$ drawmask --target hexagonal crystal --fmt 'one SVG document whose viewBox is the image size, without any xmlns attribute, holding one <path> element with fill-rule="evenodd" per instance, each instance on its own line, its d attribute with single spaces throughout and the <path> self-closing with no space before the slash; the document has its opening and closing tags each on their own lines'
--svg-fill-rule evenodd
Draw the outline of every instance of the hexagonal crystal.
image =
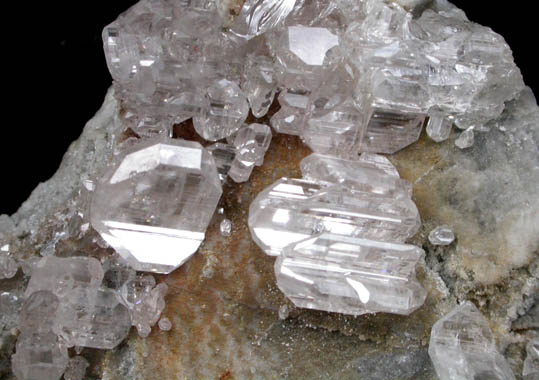
<svg viewBox="0 0 539 380">
<path fill-rule="evenodd" d="M 197 250 L 204 238 L 206 229 L 211 219 L 222 192 L 221 184 L 214 159 L 199 143 L 175 139 L 160 138 L 143 142 L 126 151 L 101 179 L 97 185 L 91 205 L 91 224 L 111 246 L 136 270 L 168 273 L 180 266 Z"/>
</svg>

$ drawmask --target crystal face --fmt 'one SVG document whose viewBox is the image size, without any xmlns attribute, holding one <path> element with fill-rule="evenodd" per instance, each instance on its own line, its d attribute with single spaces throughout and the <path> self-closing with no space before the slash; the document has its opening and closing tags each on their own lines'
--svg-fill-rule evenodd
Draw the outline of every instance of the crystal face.
<svg viewBox="0 0 539 380">
<path fill-rule="evenodd" d="M 144 142 L 125 152 L 100 180 L 94 193 L 91 206 L 91 224 L 111 246 L 136 270 L 169 273 L 187 260 L 198 248 L 204 238 L 205 232 L 214 212 L 222 192 L 220 180 L 215 163 L 211 155 L 197 143 L 174 139 L 158 139 Z"/>
<path fill-rule="evenodd" d="M 458 148 L 463 149 L 469 148 L 469 147 L 473 146 L 474 142 L 474 127 L 469 127 L 459 135 L 459 137 L 455 140 L 455 144 Z"/>
<path fill-rule="evenodd" d="M 274 74 L 273 62 L 271 58 L 264 56 L 248 55 L 241 88 L 246 94 L 252 112 L 255 117 L 260 118 L 266 115 L 273 101 L 277 89 L 277 85 Z"/>
<path fill-rule="evenodd" d="M 436 142 L 440 142 L 448 139 L 450 135 L 453 123 L 454 118 L 444 113 L 442 110 L 434 108 L 428 111 L 429 120 L 426 127 L 426 131 L 429 137 Z"/>
<path fill-rule="evenodd" d="M 415 246 L 381 242 L 344 236 L 324 233 L 287 246 L 275 262 L 275 271 L 278 285 L 281 290 L 296 306 L 354 315 L 377 312 L 386 312 L 400 314 L 409 314 L 421 306 L 426 298 L 426 292 L 415 278 L 415 266 L 423 254 L 422 250 Z"/>
<path fill-rule="evenodd" d="M 236 19 L 232 29 L 235 32 L 249 39 L 268 31 L 283 23 L 286 18 L 290 13 L 296 4 L 296 0 L 246 0 L 239 15 Z"/>
<path fill-rule="evenodd" d="M 248 180 L 255 165 L 260 166 L 263 164 L 264 156 L 270 144 L 272 136 L 271 130 L 268 126 L 263 124 L 254 123 L 244 127 L 238 131 L 234 138 L 234 145 L 236 148 L 236 155 L 228 173 L 231 178 L 236 182 L 244 182 Z"/>
<path fill-rule="evenodd" d="M 431 333 L 429 348 L 429 354 L 440 380 L 457 380 L 479 379 L 514 380 L 515 378 L 505 358 L 497 351 L 495 339 L 486 321 L 474 305 L 470 302 L 464 302 L 434 324 Z"/>
<path fill-rule="evenodd" d="M 428 236 L 429 241 L 434 245 L 448 245 L 453 242 L 455 237 L 453 232 L 449 226 L 443 225 L 437 227 L 430 232 Z"/>
<path fill-rule="evenodd" d="M 325 232 L 376 240 L 401 242 L 416 233 L 420 226 L 420 218 L 415 204 L 408 198 L 395 199 L 378 196 L 373 193 L 358 191 L 339 185 L 325 187 L 315 182 L 306 180 L 282 178 L 259 194 L 252 203 L 250 207 L 248 223 L 253 239 L 268 255 L 279 255 L 286 245 L 297 242 L 318 233 Z"/>
</svg>

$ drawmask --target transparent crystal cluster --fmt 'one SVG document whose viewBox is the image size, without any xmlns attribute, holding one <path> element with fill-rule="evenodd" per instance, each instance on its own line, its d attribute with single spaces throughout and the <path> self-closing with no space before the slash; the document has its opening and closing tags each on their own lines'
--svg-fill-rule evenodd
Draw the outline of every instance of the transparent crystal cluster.
<svg viewBox="0 0 539 380">
<path fill-rule="evenodd" d="M 98 182 L 91 204 L 91 223 L 105 241 L 113 247 L 134 269 L 162 273 L 168 273 L 177 268 L 196 252 L 204 238 L 206 229 L 212 217 L 222 192 L 219 175 L 212 155 L 199 144 L 178 139 L 160 137 L 142 141 L 124 152 Z"/>
<path fill-rule="evenodd" d="M 418 231 L 420 224 L 418 211 L 411 199 L 411 184 L 401 179 L 396 170 L 387 158 L 366 152 L 355 161 L 313 153 L 301 162 L 303 179 L 281 179 L 259 194 L 250 206 L 249 225 L 253 239 L 269 255 L 276 255 L 275 270 L 278 287 L 296 306 L 355 315 L 377 312 L 409 314 L 422 305 L 426 297 L 426 292 L 415 278 L 415 266 L 424 254 L 420 248 L 402 243 Z"/>
<path fill-rule="evenodd" d="M 457 307 L 434 324 L 432 328 L 428 352 L 433 363 L 440 380 L 459 380 L 482 379 L 514 380 L 515 378 L 509 365 L 497 349 L 494 337 L 486 321 L 474 304 L 468 301 Z"/>
</svg>

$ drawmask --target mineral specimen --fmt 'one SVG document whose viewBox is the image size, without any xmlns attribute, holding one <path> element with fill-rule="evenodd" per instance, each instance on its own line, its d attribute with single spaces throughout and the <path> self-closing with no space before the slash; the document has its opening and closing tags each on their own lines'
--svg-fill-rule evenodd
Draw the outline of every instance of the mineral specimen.
<svg viewBox="0 0 539 380">
<path fill-rule="evenodd" d="M 443 225 L 435 228 L 429 233 L 428 238 L 431 244 L 436 245 L 447 245 L 451 244 L 454 240 L 454 234 L 450 227 L 445 225 Z"/>
<path fill-rule="evenodd" d="M 415 267 L 418 261 L 423 255 L 423 251 L 416 246 L 382 242 L 325 233 L 285 247 L 274 264 L 278 286 L 296 306 L 354 315 L 378 312 L 386 312 L 400 314 L 409 314 L 421 306 L 426 298 L 426 292 L 415 278 Z"/>
<path fill-rule="evenodd" d="M 234 138 L 234 145 L 236 148 L 236 153 L 235 158 L 231 165 L 228 175 L 236 182 L 244 182 L 248 180 L 255 165 L 260 167 L 263 163 L 264 156 L 270 144 L 272 135 L 270 128 L 266 125 L 254 123 L 246 126 L 238 131 Z"/>
<path fill-rule="evenodd" d="M 426 127 L 426 131 L 429 137 L 436 142 L 440 142 L 448 139 L 450 135 L 451 131 L 453 125 L 454 117 L 446 114 L 442 109 L 434 107 L 429 110 L 428 114 L 429 120 Z"/>
<path fill-rule="evenodd" d="M 101 179 L 97 185 L 91 204 L 91 224 L 101 235 L 134 269 L 162 273 L 168 273 L 175 269 L 195 253 L 204 238 L 205 231 L 210 221 L 222 192 L 219 176 L 212 156 L 197 143 L 174 139 L 159 138 L 142 142 L 126 151 Z"/>
<path fill-rule="evenodd" d="M 233 145 L 221 143 L 216 143 L 206 147 L 207 151 L 211 154 L 214 159 L 219 174 L 219 178 L 223 184 L 225 182 L 231 167 L 232 163 L 233 163 L 237 153 L 237 149 Z"/>
<path fill-rule="evenodd" d="M 229 236 L 231 235 L 232 225 L 231 221 L 228 219 L 223 219 L 221 223 L 220 224 L 220 232 L 222 236 Z"/>
<path fill-rule="evenodd" d="M 461 132 L 457 139 L 455 140 L 455 144 L 458 148 L 463 149 L 469 148 L 469 147 L 473 146 L 474 142 L 474 127 L 470 127 L 465 130 L 465 131 Z"/>
<path fill-rule="evenodd" d="M 483 378 L 487 379 L 514 380 L 515 378 L 505 358 L 498 352 L 493 334 L 486 321 L 473 303 L 467 301 L 460 305 L 434 324 L 432 328 L 429 346 L 429 353 L 438 375 L 441 380 L 463 380 Z"/>
</svg>

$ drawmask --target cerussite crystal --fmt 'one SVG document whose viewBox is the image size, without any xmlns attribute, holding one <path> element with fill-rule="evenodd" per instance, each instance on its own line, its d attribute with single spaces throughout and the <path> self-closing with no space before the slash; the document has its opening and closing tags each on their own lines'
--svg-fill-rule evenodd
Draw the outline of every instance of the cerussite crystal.
<svg viewBox="0 0 539 380">
<path fill-rule="evenodd" d="M 238 131 L 234 138 L 234 145 L 236 148 L 236 155 L 234 160 L 231 165 L 228 175 L 236 182 L 244 182 L 248 180 L 255 165 L 260 166 L 263 164 L 264 156 L 270 144 L 272 136 L 271 130 L 268 126 L 263 124 L 254 123 L 244 127 Z"/>
<path fill-rule="evenodd" d="M 429 354 L 440 380 L 466 380 L 481 379 L 514 380 L 515 378 L 505 358 L 498 352 L 494 337 L 486 321 L 474 304 L 470 302 L 464 302 L 434 324 L 432 328 L 429 346 Z"/>
<path fill-rule="evenodd" d="M 450 227 L 446 225 L 442 225 L 437 227 L 430 232 L 428 236 L 429 241 L 434 245 L 448 245 L 453 242 L 455 237 L 453 232 Z"/>
<path fill-rule="evenodd" d="M 275 272 L 279 288 L 296 306 L 354 315 L 378 312 L 386 312 L 400 314 L 409 314 L 421 306 L 426 298 L 426 292 L 417 281 L 415 277 L 415 267 L 418 261 L 423 256 L 423 252 L 419 247 L 394 243 L 387 243 L 324 233 L 287 246 L 275 262 Z"/>
<path fill-rule="evenodd" d="M 253 239 L 268 255 L 279 255 L 284 247 L 321 232 L 328 232 L 348 236 L 357 236 L 367 239 L 401 242 L 416 233 L 420 226 L 420 218 L 415 204 L 407 197 L 396 198 L 379 196 L 374 193 L 353 190 L 340 185 L 323 186 L 318 183 L 306 180 L 282 178 L 259 194 L 250 206 L 248 223 Z"/>
<path fill-rule="evenodd" d="M 222 192 L 219 176 L 214 160 L 208 152 L 197 143 L 176 139 L 162 138 L 143 142 L 126 151 L 101 179 L 97 185 L 91 204 L 91 224 L 111 246 L 136 270 L 169 273 L 187 260 L 198 248 L 204 238 L 206 229 L 212 217 Z"/>
</svg>

